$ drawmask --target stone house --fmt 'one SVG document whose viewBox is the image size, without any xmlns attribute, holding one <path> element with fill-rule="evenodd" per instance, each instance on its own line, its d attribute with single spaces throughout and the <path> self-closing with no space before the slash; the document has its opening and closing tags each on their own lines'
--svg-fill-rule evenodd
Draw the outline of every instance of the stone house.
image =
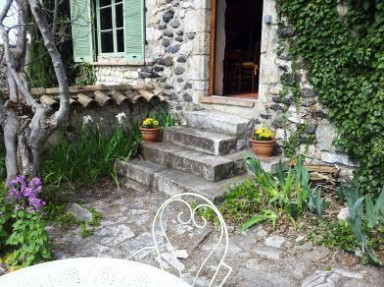
<svg viewBox="0 0 384 287">
<path fill-rule="evenodd" d="M 281 143 L 290 141 L 314 163 L 335 163 L 347 166 L 353 166 L 347 156 L 333 147 L 332 142 L 337 136 L 336 129 L 327 121 L 327 113 L 317 101 L 317 97 L 306 76 L 306 71 L 299 66 L 301 97 L 300 105 L 295 104 L 290 93 L 281 98 L 282 78 L 289 77 L 291 70 L 290 56 L 284 51 L 278 55 L 279 39 L 292 36 L 288 28 L 279 28 L 274 0 L 75 0 L 71 0 L 71 7 L 74 54 L 75 61 L 91 63 L 95 67 L 97 76 L 97 84 L 114 85 L 122 85 L 126 84 L 143 89 L 165 94 L 170 111 L 178 115 L 181 123 L 185 123 L 186 113 L 202 109 L 212 109 L 251 120 L 254 125 L 272 126 L 276 131 Z"/>
</svg>

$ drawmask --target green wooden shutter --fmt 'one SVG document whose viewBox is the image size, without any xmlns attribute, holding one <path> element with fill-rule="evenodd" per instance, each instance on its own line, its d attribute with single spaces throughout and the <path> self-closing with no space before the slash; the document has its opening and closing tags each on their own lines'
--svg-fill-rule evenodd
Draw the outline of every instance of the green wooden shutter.
<svg viewBox="0 0 384 287">
<path fill-rule="evenodd" d="M 144 16 L 145 16 L 144 9 L 144 0 L 124 0 L 124 23 L 125 51 L 127 60 L 131 60 L 144 61 L 144 48 L 145 34 L 144 27 L 145 29 Z"/>
<path fill-rule="evenodd" d="M 72 29 L 74 62 L 94 62 L 94 41 L 93 37 L 92 28 L 93 19 L 92 17 L 90 0 L 71 0 L 71 9 Z"/>
</svg>

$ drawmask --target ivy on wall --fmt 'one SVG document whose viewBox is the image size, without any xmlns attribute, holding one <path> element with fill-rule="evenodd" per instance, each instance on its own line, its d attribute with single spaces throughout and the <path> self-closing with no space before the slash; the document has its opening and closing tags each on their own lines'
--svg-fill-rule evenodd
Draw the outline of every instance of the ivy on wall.
<svg viewBox="0 0 384 287">
<path fill-rule="evenodd" d="M 346 151 L 352 159 L 360 163 L 360 167 L 356 172 L 355 177 L 367 191 L 376 191 L 384 184 L 384 1 L 376 0 L 347 0 L 343 1 L 337 0 L 276 0 L 276 5 L 281 23 L 289 26 L 294 31 L 294 37 L 289 41 L 289 51 L 293 58 L 301 57 L 306 68 L 309 72 L 310 81 L 319 97 L 319 101 L 329 109 L 329 117 L 339 130 L 340 137 L 335 144 Z M 340 7 L 344 9 L 341 13 L 337 11 Z"/>
</svg>

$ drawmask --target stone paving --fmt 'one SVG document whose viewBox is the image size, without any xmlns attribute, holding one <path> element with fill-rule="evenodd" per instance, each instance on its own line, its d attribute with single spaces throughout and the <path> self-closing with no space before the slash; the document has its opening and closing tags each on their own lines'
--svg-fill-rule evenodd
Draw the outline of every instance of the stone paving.
<svg viewBox="0 0 384 287">
<path fill-rule="evenodd" d="M 384 274 L 383 269 L 360 265 L 353 256 L 339 251 L 333 251 L 323 247 L 315 246 L 298 233 L 296 239 L 269 234 L 260 226 L 250 230 L 244 234 L 230 234 L 229 247 L 226 263 L 233 267 L 233 272 L 224 286 L 281 287 L 295 286 L 308 287 L 375 287 L 384 286 Z M 77 228 L 67 231 L 63 231 L 57 226 L 51 226 L 47 229 L 54 239 L 56 259 L 72 257 L 83 257 L 88 256 L 126 258 L 133 255 L 142 248 L 153 245 L 150 229 L 153 218 L 158 208 L 168 197 L 159 193 L 141 193 L 122 188 L 121 190 L 112 190 L 108 195 L 101 198 L 84 197 L 82 206 L 89 208 L 93 207 L 102 213 L 103 217 L 101 224 L 90 237 L 82 238 Z M 166 213 L 170 218 L 165 224 L 177 249 L 178 262 L 172 259 L 164 241 L 160 241 L 161 251 L 161 262 L 166 270 L 175 274 L 175 265 L 185 269 L 185 280 L 190 280 L 197 269 L 198 263 L 216 245 L 219 234 L 216 226 L 209 226 L 204 229 L 198 229 L 180 224 L 175 220 L 177 214 L 176 209 L 172 209 Z M 159 261 L 151 250 L 147 249 L 134 256 L 132 259 L 159 267 Z M 208 278 L 215 268 L 215 263 L 210 259 L 197 286 L 208 286 Z M 220 245 L 219 252 L 215 252 L 213 258 L 217 259 L 224 246 Z M 225 270 L 220 270 L 219 277 L 225 275 Z"/>
</svg>

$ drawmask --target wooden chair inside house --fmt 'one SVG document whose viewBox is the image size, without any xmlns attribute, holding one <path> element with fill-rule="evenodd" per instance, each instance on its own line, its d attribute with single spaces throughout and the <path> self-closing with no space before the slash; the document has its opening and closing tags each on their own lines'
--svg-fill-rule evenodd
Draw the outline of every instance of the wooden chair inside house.
<svg viewBox="0 0 384 287">
<path fill-rule="evenodd" d="M 224 94 L 228 95 L 229 94 L 235 94 L 239 92 L 241 77 L 240 72 L 241 74 L 241 68 L 239 64 L 244 56 L 243 51 L 239 50 L 228 50 L 225 52 L 224 65 Z"/>
<path fill-rule="evenodd" d="M 251 93 L 255 93 L 257 90 L 256 82 L 258 78 L 259 65 L 260 49 L 260 44 L 256 42 L 255 49 L 251 55 L 245 56 L 241 59 L 239 64 L 240 68 L 239 85 L 239 93 L 245 92 L 244 91 L 244 86 L 249 86 L 244 84 L 245 83 L 250 82 Z"/>
<path fill-rule="evenodd" d="M 240 69 L 239 67 L 240 70 L 239 75 L 240 73 L 239 80 L 239 93 L 241 93 L 245 90 L 243 90 L 243 86 L 244 82 L 246 82 L 250 81 L 251 83 L 251 93 L 255 93 L 256 91 L 256 82 L 258 75 L 258 73 L 259 65 L 252 61 L 246 61 L 246 60 L 239 63 Z"/>
<path fill-rule="evenodd" d="M 248 56 L 245 55 L 244 51 L 236 50 L 230 50 L 225 52 L 224 71 L 224 88 L 225 94 L 238 94 L 250 92 L 255 94 L 257 91 L 257 83 L 259 67 L 258 60 L 259 54 L 256 50 L 254 55 Z"/>
</svg>

